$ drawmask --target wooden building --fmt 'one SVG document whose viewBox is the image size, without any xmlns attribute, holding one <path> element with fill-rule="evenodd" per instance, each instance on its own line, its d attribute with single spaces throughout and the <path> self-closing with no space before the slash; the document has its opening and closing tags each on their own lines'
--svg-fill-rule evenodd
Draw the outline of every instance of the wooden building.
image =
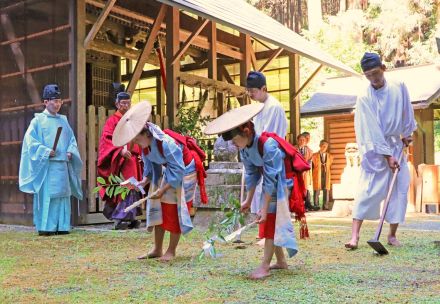
<svg viewBox="0 0 440 304">
<path fill-rule="evenodd" d="M 347 162 L 344 155 L 346 143 L 356 142 L 354 127 L 354 117 L 356 96 L 365 86 L 369 85 L 367 81 L 358 77 L 339 77 L 326 80 L 318 90 L 304 105 L 301 109 L 301 117 L 324 117 L 324 138 L 329 141 L 329 150 L 334 156 L 334 161 L 332 167 L 332 183 L 340 183 L 341 174 Z M 440 101 L 440 66 L 432 64 L 418 66 L 406 67 L 387 71 L 384 76 L 388 79 L 394 79 L 402 81 L 407 85 L 415 113 L 418 128 L 414 135 L 414 142 L 411 148 L 409 158 L 415 169 L 421 164 L 434 164 L 434 121 L 439 119 Z M 415 205 L 415 194 L 411 200 Z"/>
<path fill-rule="evenodd" d="M 32 224 L 32 196 L 21 193 L 17 185 L 21 143 L 25 131 L 34 113 L 42 110 L 41 91 L 46 83 L 58 83 L 61 89 L 64 103 L 61 113 L 66 114 L 76 134 L 81 154 L 85 164 L 82 177 L 85 200 L 72 203 L 74 223 L 90 223 L 102 220 L 102 204 L 91 191 L 96 181 L 96 147 L 102 126 L 113 105 L 110 84 L 115 81 L 125 81 L 129 92 L 140 95 L 139 85 L 143 80 L 153 89 L 154 121 L 164 126 L 175 124 L 181 85 L 212 90 L 211 104 L 217 115 L 225 112 L 230 98 L 234 98 L 241 104 L 248 103 L 243 86 L 249 70 L 266 71 L 277 59 L 284 58 L 288 68 L 288 109 L 291 135 L 295 136 L 299 129 L 299 94 L 323 66 L 334 68 L 347 75 L 356 75 L 354 71 L 290 30 L 243 1 L 233 0 L 64 0 L 1 0 L 0 5 L 0 144 L 0 223 Z M 303 84 L 299 79 L 299 56 L 315 61 L 318 67 Z M 231 70 L 236 70 L 235 76 L 231 76 Z"/>
</svg>

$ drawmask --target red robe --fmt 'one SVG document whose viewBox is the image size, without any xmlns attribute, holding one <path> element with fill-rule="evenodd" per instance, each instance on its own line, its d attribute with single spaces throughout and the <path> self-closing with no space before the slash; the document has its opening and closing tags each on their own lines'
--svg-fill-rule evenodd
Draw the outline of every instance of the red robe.
<svg viewBox="0 0 440 304">
<path fill-rule="evenodd" d="M 114 130 L 122 115 L 118 110 L 114 115 L 110 116 L 105 123 L 99 143 L 97 169 L 98 175 L 107 179 L 110 174 L 117 175 L 121 173 L 126 180 L 132 176 L 138 180 L 142 180 L 142 169 L 139 157 L 141 154 L 141 148 L 135 144 L 128 144 L 132 157 L 129 159 L 124 158 L 119 154 L 124 147 L 115 147 L 112 143 L 112 138 Z M 111 204 L 115 205 L 121 201 L 121 197 L 119 195 L 115 197 L 109 198 L 105 193 L 105 189 L 101 189 L 99 193 L 102 199 Z"/>
</svg>

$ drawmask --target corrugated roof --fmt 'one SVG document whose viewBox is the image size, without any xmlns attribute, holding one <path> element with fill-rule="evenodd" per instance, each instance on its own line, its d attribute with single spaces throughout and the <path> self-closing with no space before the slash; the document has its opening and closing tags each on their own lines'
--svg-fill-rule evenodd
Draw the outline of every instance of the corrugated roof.
<svg viewBox="0 0 440 304">
<path fill-rule="evenodd" d="M 274 44 L 287 50 L 341 71 L 349 75 L 359 75 L 354 70 L 323 51 L 317 46 L 307 40 L 249 4 L 242 0 L 158 0 L 158 1 L 190 12 L 238 30 L 243 33 L 246 33 L 254 37 L 262 39 Z"/>
<path fill-rule="evenodd" d="M 301 116 L 314 116 L 324 114 L 350 112 L 354 109 L 358 93 L 365 89 L 369 84 L 367 80 L 356 77 L 340 77 L 336 78 L 327 79 L 318 90 L 301 108 Z M 436 99 L 440 96 L 440 69 L 438 65 L 430 64 L 429 65 L 415 66 L 396 69 L 388 71 L 384 74 L 387 79 L 393 79 L 403 81 L 407 86 L 414 108 L 426 108 Z"/>
</svg>

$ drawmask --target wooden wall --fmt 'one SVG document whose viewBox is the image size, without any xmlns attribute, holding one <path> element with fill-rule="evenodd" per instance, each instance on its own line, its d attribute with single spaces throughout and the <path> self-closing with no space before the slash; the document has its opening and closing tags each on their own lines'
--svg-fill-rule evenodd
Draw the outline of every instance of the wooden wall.
<svg viewBox="0 0 440 304">
<path fill-rule="evenodd" d="M 69 18 L 69 10 L 65 0 L 50 0 L 28 1 L 0 1 L 0 223 L 32 224 L 32 195 L 21 193 L 18 188 L 18 173 L 22 140 L 26 130 L 35 112 L 40 112 L 44 109 L 41 98 L 42 89 L 46 83 L 58 83 L 65 103 L 59 113 L 67 115 L 71 123 L 77 120 L 71 112 L 72 105 L 69 87 L 71 64 L 71 56 L 69 50 L 69 34 L 72 29 Z"/>
<path fill-rule="evenodd" d="M 347 143 L 356 142 L 354 127 L 354 114 L 346 114 L 346 115 L 324 116 L 324 137 L 329 143 L 329 152 L 333 155 L 334 159 L 331 169 L 332 177 L 332 184 L 336 183 L 340 183 L 341 175 L 346 164 L 345 153 L 345 147 Z"/>
</svg>

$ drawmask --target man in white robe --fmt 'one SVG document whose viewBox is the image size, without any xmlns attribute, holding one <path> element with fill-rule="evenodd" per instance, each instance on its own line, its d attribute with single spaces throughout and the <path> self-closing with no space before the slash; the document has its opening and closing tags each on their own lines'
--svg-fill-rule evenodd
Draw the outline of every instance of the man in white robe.
<svg viewBox="0 0 440 304">
<path fill-rule="evenodd" d="M 398 160 L 403 150 L 412 140 L 412 133 L 417 129 L 413 110 L 405 84 L 401 82 L 386 80 L 384 76 L 385 67 L 376 53 L 366 53 L 361 61 L 363 71 L 370 84 L 363 93 L 358 96 L 355 115 L 355 131 L 361 157 L 361 173 L 355 201 L 355 206 L 353 212 L 352 237 L 350 241 L 345 244 L 345 248 L 356 249 L 358 245 L 360 230 L 363 220 L 377 220 L 380 216 L 380 204 L 386 197 L 394 170 L 399 170 L 389 204 L 385 219 L 390 225 L 390 230 L 388 236 L 388 245 L 399 246 L 400 244 L 396 237 L 396 232 L 399 224 L 404 222 L 407 204 L 407 196 L 410 180 L 409 172 L 405 155 L 399 165 Z"/>
<path fill-rule="evenodd" d="M 284 109 L 279 101 L 274 97 L 269 94 L 267 90 L 266 79 L 263 73 L 255 71 L 252 71 L 248 73 L 246 84 L 247 91 L 251 99 L 265 104 L 263 110 L 255 116 L 253 120 L 256 134 L 260 134 L 264 132 L 268 132 L 275 133 L 282 138 L 286 138 L 287 128 L 287 120 Z M 251 213 L 256 213 L 260 210 L 260 206 L 262 187 L 262 180 L 258 183 L 251 205 Z"/>
</svg>

